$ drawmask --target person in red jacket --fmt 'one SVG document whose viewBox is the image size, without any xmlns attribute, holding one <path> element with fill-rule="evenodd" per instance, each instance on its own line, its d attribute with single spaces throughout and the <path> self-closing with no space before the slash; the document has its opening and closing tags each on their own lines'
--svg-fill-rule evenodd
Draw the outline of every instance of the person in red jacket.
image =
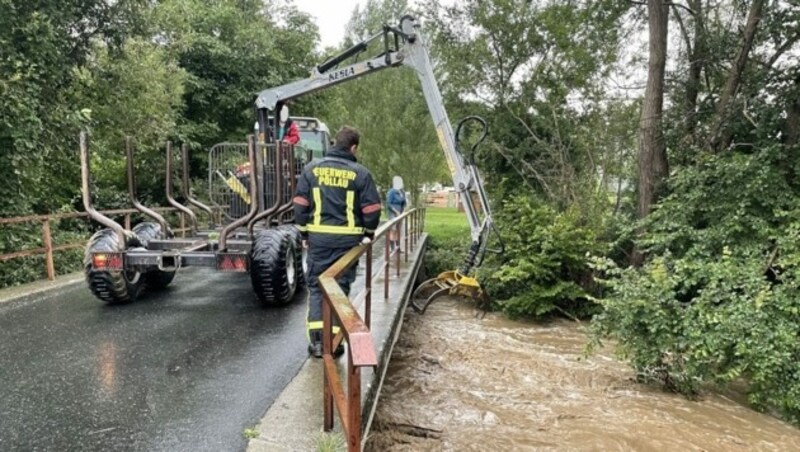
<svg viewBox="0 0 800 452">
<path fill-rule="evenodd" d="M 284 105 L 281 110 L 279 116 L 279 121 L 275 131 L 276 135 L 276 141 L 281 141 L 295 146 L 300 140 L 300 134 L 297 125 L 291 119 L 289 116 L 288 106 Z"/>
</svg>

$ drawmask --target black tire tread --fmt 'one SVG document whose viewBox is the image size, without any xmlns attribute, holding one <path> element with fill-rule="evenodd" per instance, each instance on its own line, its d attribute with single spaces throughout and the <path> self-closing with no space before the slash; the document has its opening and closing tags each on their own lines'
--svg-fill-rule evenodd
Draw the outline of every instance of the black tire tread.
<svg viewBox="0 0 800 452">
<path fill-rule="evenodd" d="M 92 268 L 92 253 L 97 251 L 120 252 L 123 248 L 119 242 L 116 232 L 110 229 L 103 229 L 94 234 L 89 241 L 86 248 L 83 261 L 86 280 L 92 293 L 101 300 L 110 305 L 125 304 L 134 301 L 138 296 L 141 290 L 141 278 L 134 284 L 127 281 L 122 272 L 97 271 Z"/>
<path fill-rule="evenodd" d="M 250 273 L 253 289 L 261 306 L 285 306 L 292 301 L 296 288 L 290 285 L 285 271 L 287 247 L 291 247 L 296 263 L 297 259 L 296 248 L 292 237 L 287 231 L 279 229 L 271 229 L 258 232 L 254 238 L 250 253 Z"/>
<path fill-rule="evenodd" d="M 296 225 L 292 224 L 280 225 L 277 229 L 285 231 L 291 236 L 294 241 L 296 253 L 295 254 L 295 271 L 297 283 L 297 287 L 300 288 L 304 287 L 306 283 L 302 259 L 302 236 Z"/>
</svg>

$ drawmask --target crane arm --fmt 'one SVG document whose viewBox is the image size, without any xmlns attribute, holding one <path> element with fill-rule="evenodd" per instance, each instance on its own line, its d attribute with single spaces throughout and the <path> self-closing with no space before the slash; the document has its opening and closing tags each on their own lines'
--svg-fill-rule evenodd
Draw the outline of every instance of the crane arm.
<svg viewBox="0 0 800 452">
<path fill-rule="evenodd" d="M 326 72 L 319 72 L 315 67 L 310 77 L 303 79 L 278 87 L 265 90 L 259 93 L 256 103 L 257 108 L 273 111 L 277 104 L 305 95 L 326 89 L 345 82 L 391 67 L 402 65 L 402 56 L 397 52 L 393 52 L 388 55 L 374 58 L 370 60 L 355 63 L 345 67 Z"/>
<path fill-rule="evenodd" d="M 468 257 L 459 271 L 465 275 L 478 263 L 485 249 L 489 233 L 495 231 L 489 203 L 473 158 L 476 143 L 469 156 L 465 156 L 461 150 L 445 109 L 441 93 L 439 89 L 419 22 L 411 16 L 405 16 L 401 19 L 399 28 L 384 26 L 381 32 L 357 44 L 313 69 L 309 77 L 262 91 L 256 101 L 260 131 L 266 131 L 268 126 L 267 116 L 269 111 L 276 111 L 288 100 L 335 86 L 391 67 L 408 66 L 416 72 L 444 154 L 450 174 L 469 222 L 472 243 Z M 382 38 L 385 50 L 377 57 L 339 68 L 340 63 L 365 51 L 369 43 Z M 464 121 L 478 119 L 484 127 L 482 140 L 486 133 L 486 122 L 479 118 L 469 116 L 459 124 L 459 130 Z M 480 208 L 476 208 L 470 194 L 477 191 Z"/>
</svg>

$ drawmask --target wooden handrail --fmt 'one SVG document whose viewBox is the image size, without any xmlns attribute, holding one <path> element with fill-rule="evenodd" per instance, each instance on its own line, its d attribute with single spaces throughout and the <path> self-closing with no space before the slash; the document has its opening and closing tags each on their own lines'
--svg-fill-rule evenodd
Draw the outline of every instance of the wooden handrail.
<svg viewBox="0 0 800 452">
<path fill-rule="evenodd" d="M 0 225 L 17 224 L 36 222 L 41 223 L 42 235 L 42 247 L 17 250 L 0 255 L 0 262 L 13 259 L 45 254 L 45 274 L 48 280 L 54 280 L 57 272 L 54 264 L 53 253 L 61 251 L 85 247 L 85 242 L 64 244 L 53 246 L 52 241 L 52 236 L 50 228 L 50 221 L 89 217 L 89 212 L 69 212 L 69 213 L 7 217 L 0 218 Z M 99 212 L 105 215 L 125 215 L 125 228 L 130 230 L 130 215 L 141 213 L 138 209 L 114 209 Z M 174 207 L 158 207 L 151 209 L 157 212 L 178 212 Z M 174 232 L 185 232 L 190 228 L 182 227 Z M 183 217 L 180 222 L 183 226 Z"/>
<path fill-rule="evenodd" d="M 372 260 L 374 244 L 390 230 L 396 227 L 406 231 L 406 253 L 408 253 L 408 235 L 414 235 L 411 239 L 413 244 L 417 244 L 417 236 L 422 233 L 423 209 L 412 209 L 381 226 L 376 232 L 375 237 L 369 244 L 354 247 L 319 276 L 319 283 L 323 296 L 323 365 L 324 381 L 323 393 L 324 431 L 330 431 L 333 427 L 334 407 L 339 415 L 349 451 L 358 451 L 361 447 L 362 428 L 361 415 L 361 367 L 377 367 L 378 361 L 374 341 L 369 326 L 371 311 L 372 277 Z M 368 257 L 365 287 L 365 321 L 335 280 L 357 263 L 360 257 L 366 253 Z M 348 389 L 346 395 L 334 362 L 333 351 L 342 337 L 348 341 L 347 363 L 347 383 Z M 391 263 L 389 255 L 389 243 L 385 240 L 384 295 L 388 299 L 389 276 Z M 332 327 L 334 317 L 340 327 L 340 334 L 334 337 Z M 400 265 L 399 250 L 397 250 L 396 263 L 397 267 L 396 276 L 400 276 Z M 407 221 L 411 221 L 410 228 Z"/>
</svg>

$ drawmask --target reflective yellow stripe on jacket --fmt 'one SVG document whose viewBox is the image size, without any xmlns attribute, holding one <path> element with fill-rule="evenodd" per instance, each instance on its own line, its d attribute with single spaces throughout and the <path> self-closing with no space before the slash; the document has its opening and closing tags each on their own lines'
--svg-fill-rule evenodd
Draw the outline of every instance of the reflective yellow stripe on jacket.
<svg viewBox="0 0 800 452">
<path fill-rule="evenodd" d="M 348 190 L 346 196 L 346 203 L 348 226 L 350 228 L 355 228 L 354 204 L 355 202 L 355 192 L 352 190 Z"/>
<path fill-rule="evenodd" d="M 346 200 L 346 205 L 347 225 L 326 225 L 322 224 L 321 216 L 322 210 L 322 199 L 320 187 L 313 187 L 314 209 L 313 222 L 307 226 L 307 232 L 347 235 L 362 235 L 364 232 L 364 227 L 355 227 L 355 216 L 354 212 L 355 204 L 355 193 L 352 189 L 347 191 Z"/>
<path fill-rule="evenodd" d="M 319 187 L 313 187 L 313 195 L 315 207 L 314 213 L 313 226 L 321 225 L 321 217 L 322 205 L 321 192 Z"/>
</svg>

